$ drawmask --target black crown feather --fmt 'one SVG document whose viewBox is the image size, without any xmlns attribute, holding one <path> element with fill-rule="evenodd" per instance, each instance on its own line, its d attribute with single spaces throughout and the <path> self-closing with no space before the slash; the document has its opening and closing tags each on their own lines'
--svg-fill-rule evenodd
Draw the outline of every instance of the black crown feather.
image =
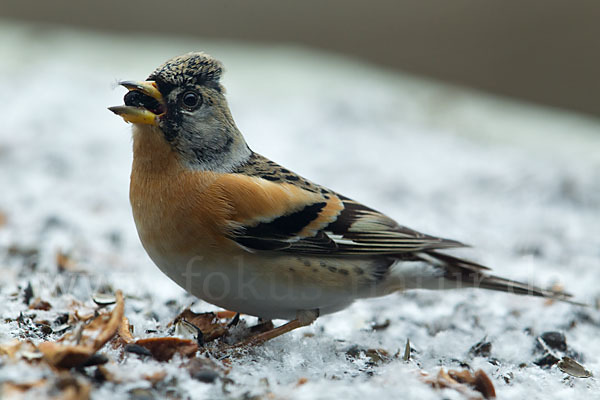
<svg viewBox="0 0 600 400">
<path fill-rule="evenodd" d="M 179 56 L 175 57 L 167 61 L 156 69 L 148 78 L 148 80 L 155 80 L 160 84 L 178 87 L 186 85 L 202 85 L 212 87 L 222 92 L 223 88 L 219 82 L 224 69 L 220 61 L 205 53 L 201 52 L 192 52 Z"/>
</svg>

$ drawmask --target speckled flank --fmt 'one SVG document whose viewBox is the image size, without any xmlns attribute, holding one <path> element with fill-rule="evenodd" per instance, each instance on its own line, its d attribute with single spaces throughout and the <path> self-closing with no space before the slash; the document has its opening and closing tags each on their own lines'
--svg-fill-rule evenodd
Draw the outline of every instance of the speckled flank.
<svg viewBox="0 0 600 400">
<path fill-rule="evenodd" d="M 334 258 L 300 257 L 286 258 L 287 273 L 291 274 L 288 279 L 306 282 L 311 282 L 320 286 L 331 288 L 353 288 L 363 291 L 368 290 L 382 281 L 392 262 L 391 260 L 376 259 L 368 260 L 357 260 Z"/>
</svg>

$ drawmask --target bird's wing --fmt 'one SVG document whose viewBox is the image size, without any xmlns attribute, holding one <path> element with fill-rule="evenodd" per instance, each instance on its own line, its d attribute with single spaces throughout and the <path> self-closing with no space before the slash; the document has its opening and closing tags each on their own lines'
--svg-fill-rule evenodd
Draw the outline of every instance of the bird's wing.
<svg viewBox="0 0 600 400">
<path fill-rule="evenodd" d="M 438 287 L 480 287 L 494 290 L 545 297 L 571 302 L 567 293 L 549 290 L 487 274 L 488 268 L 479 264 L 442 253 L 436 250 L 465 246 L 460 242 L 429 236 L 399 225 L 388 217 L 357 202 L 327 190 L 308 190 L 304 187 L 285 181 L 235 173 L 223 175 L 215 180 L 211 190 L 217 190 L 214 194 L 229 206 L 226 236 L 248 252 L 265 252 L 275 254 L 292 254 L 296 256 L 369 257 L 383 262 L 375 273 L 380 280 L 389 273 L 393 260 L 422 261 L 439 269 L 433 276 L 430 270 L 424 270 L 423 279 L 443 279 L 443 283 L 435 281 Z M 311 188 L 322 188 L 311 183 Z"/>
<path fill-rule="evenodd" d="M 425 235 L 397 224 L 394 220 L 357 202 L 327 190 L 307 190 L 291 181 L 280 181 L 242 174 L 228 174 L 217 181 L 231 206 L 232 213 L 228 237 L 239 245 L 249 251 L 290 252 L 307 255 L 358 256 L 384 255 L 407 259 L 418 259 L 415 253 L 464 246 L 459 242 Z"/>
</svg>

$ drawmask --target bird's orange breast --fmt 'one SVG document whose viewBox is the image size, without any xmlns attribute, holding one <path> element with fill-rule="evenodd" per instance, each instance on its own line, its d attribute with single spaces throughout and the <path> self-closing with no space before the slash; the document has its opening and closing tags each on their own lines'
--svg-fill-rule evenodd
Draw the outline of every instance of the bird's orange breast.
<svg viewBox="0 0 600 400">
<path fill-rule="evenodd" d="M 226 225 L 231 211 L 226 199 L 212 196 L 210 188 L 218 178 L 219 174 L 191 170 L 180 163 L 176 154 L 155 128 L 134 129 L 134 158 L 132 168 L 130 188 L 130 199 L 134 218 L 140 239 L 149 253 L 174 254 L 198 254 L 216 246 L 223 246 L 227 240 L 222 233 L 222 227 Z"/>
<path fill-rule="evenodd" d="M 134 128 L 134 157 L 131 176 L 130 199 L 139 236 L 148 253 L 170 258 L 176 256 L 239 254 L 244 251 L 227 237 L 238 226 L 252 226 L 300 210 L 308 204 L 325 201 L 321 195 L 306 191 L 299 187 L 286 183 L 277 183 L 246 175 L 195 170 L 181 163 L 177 154 L 165 140 L 158 129 L 144 126 Z M 311 236 L 313 231 L 334 219 L 343 206 L 338 198 L 334 197 L 329 200 L 317 220 L 311 222 L 301 234 Z"/>
</svg>

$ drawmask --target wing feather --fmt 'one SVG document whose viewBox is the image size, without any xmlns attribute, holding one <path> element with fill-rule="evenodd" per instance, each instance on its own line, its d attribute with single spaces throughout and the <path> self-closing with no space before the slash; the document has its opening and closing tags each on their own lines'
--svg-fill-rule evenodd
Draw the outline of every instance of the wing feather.
<svg viewBox="0 0 600 400">
<path fill-rule="evenodd" d="M 257 190 L 262 194 L 267 193 L 268 200 L 277 199 L 277 207 L 255 207 L 253 212 L 246 207 L 242 217 L 234 220 L 236 228 L 230 233 L 230 238 L 243 247 L 251 251 L 291 252 L 308 255 L 353 256 L 370 256 L 375 255 L 399 257 L 407 259 L 418 259 L 417 252 L 465 246 L 460 242 L 429 236 L 399 225 L 395 221 L 381 213 L 352 200 L 328 191 L 321 193 L 310 192 L 289 183 L 278 183 L 261 178 L 239 175 L 237 185 L 245 185 L 242 191 L 252 197 L 251 190 Z M 230 201 L 247 203 L 247 197 L 234 197 Z M 244 208 L 237 204 L 232 209 Z"/>
</svg>

